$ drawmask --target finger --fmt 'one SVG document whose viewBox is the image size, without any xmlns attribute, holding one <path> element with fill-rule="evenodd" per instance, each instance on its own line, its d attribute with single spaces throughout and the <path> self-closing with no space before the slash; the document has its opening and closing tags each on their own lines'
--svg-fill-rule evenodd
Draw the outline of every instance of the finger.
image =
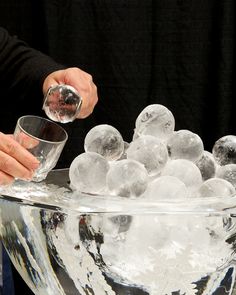
<svg viewBox="0 0 236 295">
<path fill-rule="evenodd" d="M 82 98 L 82 104 L 78 116 L 77 114 L 77 118 L 86 118 L 92 113 L 95 106 L 98 100 L 97 89 L 96 85 L 94 84 L 93 79 L 91 75 L 77 68 L 72 68 L 68 70 L 67 69 L 65 76 L 65 83 L 73 86 L 79 93 Z"/>
<path fill-rule="evenodd" d="M 52 73 L 44 80 L 43 86 L 43 90 L 44 94 L 47 92 L 48 88 L 52 85 L 62 84 L 66 84 L 71 86 L 75 88 L 79 93 L 82 98 L 82 105 L 79 113 L 77 117 L 82 119 L 88 117 L 92 113 L 95 106 L 98 100 L 97 92 L 97 88 L 93 81 L 93 79 L 91 75 L 85 72 L 78 68 L 69 68 L 64 70 L 60 70 Z"/>
<path fill-rule="evenodd" d="M 39 140 L 35 139 L 37 138 L 32 138 L 32 136 L 29 136 L 23 132 L 21 132 L 17 134 L 17 142 L 26 149 L 31 149 L 35 147 L 39 144 Z"/>
<path fill-rule="evenodd" d="M 28 179 L 28 180 L 32 178 L 33 174 L 33 171 L 28 169 L 20 163 L 10 156 L 1 151 L 0 152 L 0 171 L 5 173 L 15 178 Z"/>
<path fill-rule="evenodd" d="M 20 132 L 17 136 L 17 142 L 19 142 L 21 146 L 22 146 L 27 149 L 30 149 L 35 147 L 39 144 L 39 140 L 38 140 L 35 138 L 33 138 L 22 132 Z M 6 134 L 6 136 L 14 140 L 15 140 L 15 138 L 13 134 Z"/>
<path fill-rule="evenodd" d="M 0 151 L 1 151 L 6 154 L 13 158 L 24 166 L 29 170 L 35 170 L 39 165 L 39 161 L 29 152 L 16 141 L 12 138 L 2 133 L 0 133 Z"/>
<path fill-rule="evenodd" d="M 93 112 L 94 108 L 97 103 L 98 99 L 97 92 L 97 88 L 94 83 L 91 88 L 92 88 L 91 92 L 88 94 L 89 93 L 85 93 L 81 95 L 83 100 L 82 101 L 82 105 L 79 113 L 78 114 L 77 118 L 82 119 L 87 117 Z"/>
<path fill-rule="evenodd" d="M 13 182 L 14 180 L 15 179 L 11 176 L 1 171 L 0 172 L 0 185 L 7 185 Z"/>
</svg>

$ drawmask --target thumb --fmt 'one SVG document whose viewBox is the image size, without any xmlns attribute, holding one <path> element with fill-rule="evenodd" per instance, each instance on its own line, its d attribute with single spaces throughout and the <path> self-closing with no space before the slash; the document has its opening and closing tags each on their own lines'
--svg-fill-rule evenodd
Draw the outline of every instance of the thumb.
<svg viewBox="0 0 236 295">
<path fill-rule="evenodd" d="M 55 72 L 54 72 L 48 75 L 45 79 L 43 85 L 43 94 L 45 95 L 50 87 L 53 85 L 63 84 L 65 83 L 64 79 L 64 75 L 63 74 L 64 70 L 60 70 Z"/>
</svg>

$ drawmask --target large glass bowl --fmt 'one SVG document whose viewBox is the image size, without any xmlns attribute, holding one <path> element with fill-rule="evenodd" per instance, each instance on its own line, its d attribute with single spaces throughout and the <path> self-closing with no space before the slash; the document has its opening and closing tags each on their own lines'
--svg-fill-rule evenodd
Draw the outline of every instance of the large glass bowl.
<svg viewBox="0 0 236 295">
<path fill-rule="evenodd" d="M 236 260 L 236 197 L 224 198 L 191 199 L 175 202 L 161 201 L 157 203 L 144 202 L 140 199 L 134 200 L 109 196 L 98 196 L 73 193 L 68 187 L 68 170 L 55 170 L 50 173 L 46 181 L 41 183 L 30 183 L 17 181 L 12 185 L 1 190 L 0 206 L 1 228 L 1 239 L 13 263 L 25 281 L 36 295 L 148 295 L 197 295 L 206 294 L 223 295 L 236 294 L 235 282 Z"/>
</svg>

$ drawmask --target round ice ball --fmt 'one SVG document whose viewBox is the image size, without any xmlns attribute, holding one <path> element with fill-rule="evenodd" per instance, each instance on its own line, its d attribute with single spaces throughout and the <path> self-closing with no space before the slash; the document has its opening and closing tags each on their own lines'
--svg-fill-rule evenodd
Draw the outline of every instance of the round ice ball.
<svg viewBox="0 0 236 295">
<path fill-rule="evenodd" d="M 106 179 L 107 185 L 109 190 L 112 194 L 124 197 L 137 197 L 141 195 L 146 189 L 148 181 L 148 174 L 144 166 L 140 163 L 134 160 L 126 159 L 115 162 L 111 167 L 107 174 Z"/>
<path fill-rule="evenodd" d="M 88 132 L 85 138 L 84 144 L 84 148 L 86 152 L 95 152 L 101 155 L 107 159 L 108 160 L 118 160 L 123 153 L 124 149 L 124 142 L 122 137 L 120 133 L 117 129 L 112 126 L 106 124 L 102 124 L 94 127 Z"/>
<path fill-rule="evenodd" d="M 201 157 L 196 161 L 196 165 L 200 170 L 202 177 L 204 181 L 215 176 L 216 170 L 217 165 L 212 153 L 208 152 L 209 151 L 204 151 Z"/>
<path fill-rule="evenodd" d="M 143 110 L 139 115 L 136 120 L 135 125 L 135 134 L 139 135 L 151 135 L 157 137 L 161 139 L 165 139 L 169 137 L 173 132 L 175 127 L 175 120 L 173 115 L 169 109 L 162 105 L 158 104 L 152 104 L 143 109 Z"/>
<path fill-rule="evenodd" d="M 223 179 L 215 177 L 216 178 L 211 178 L 205 181 L 200 187 L 197 192 L 197 195 L 200 197 L 225 197 L 232 196 L 235 192 L 235 190 L 232 184 L 229 182 Z"/>
<path fill-rule="evenodd" d="M 232 135 L 227 135 L 223 137 L 222 137 L 215 142 L 212 152 L 214 157 L 216 161 L 219 165 L 236 164 L 236 136 Z"/>
<path fill-rule="evenodd" d="M 167 175 L 168 176 L 162 176 L 157 178 L 148 184 L 147 190 L 146 190 L 144 194 L 144 198 L 155 201 L 156 200 L 163 200 L 179 199 L 186 198 L 188 195 L 188 191 L 184 183 L 176 177 Z"/>
<path fill-rule="evenodd" d="M 106 188 L 106 176 L 109 169 L 109 164 L 107 160 L 99 154 L 92 152 L 86 152 L 88 153 L 83 153 L 76 157 L 72 162 L 69 169 L 69 176 L 71 184 L 72 189 L 87 193 L 91 193 L 95 194 L 104 192 Z"/>
<path fill-rule="evenodd" d="M 216 172 L 216 177 L 224 179 L 231 183 L 236 189 L 236 164 L 227 164 L 229 165 L 219 166 L 219 167 Z"/>
<path fill-rule="evenodd" d="M 126 152 L 130 144 L 128 142 L 124 141 L 124 148 L 123 152 L 119 158 L 116 160 L 120 160 L 127 159 L 127 152 Z"/>
<path fill-rule="evenodd" d="M 203 143 L 200 137 L 196 134 L 188 130 L 181 130 L 174 132 L 172 136 L 168 139 L 167 144 L 168 149 L 170 157 L 173 159 L 185 159 L 190 160 L 194 162 L 199 159 L 202 155 L 204 148 Z"/>
<path fill-rule="evenodd" d="M 153 176 L 159 173 L 165 165 L 168 159 L 168 151 L 166 145 L 159 139 L 153 136 L 147 135 L 140 137 L 134 141 L 130 143 L 130 145 L 126 152 L 127 154 L 127 158 L 135 160 L 143 164 L 147 170 L 149 175 Z"/>
<path fill-rule="evenodd" d="M 202 181 L 202 178 L 201 173 L 198 167 L 192 162 L 188 160 L 182 159 L 175 159 L 177 160 L 172 160 L 168 161 L 168 162 L 164 168 L 161 173 L 161 175 L 165 176 L 169 175 L 177 178 L 183 182 L 186 186 L 187 187 L 191 188 L 195 188 L 200 185 L 201 185 Z"/>
</svg>

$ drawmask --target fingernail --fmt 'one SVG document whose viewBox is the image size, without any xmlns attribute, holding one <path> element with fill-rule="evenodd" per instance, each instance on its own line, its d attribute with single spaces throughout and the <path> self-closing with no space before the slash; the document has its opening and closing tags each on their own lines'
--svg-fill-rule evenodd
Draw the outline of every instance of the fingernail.
<svg viewBox="0 0 236 295">
<path fill-rule="evenodd" d="M 26 174 L 24 178 L 23 177 L 24 180 L 29 181 L 33 178 L 34 173 L 35 172 L 31 170 L 31 172 L 30 170 L 28 174 L 27 172 L 27 176 Z"/>
<path fill-rule="evenodd" d="M 33 162 L 31 165 L 31 167 L 32 171 L 38 168 L 40 164 L 40 161 L 36 162 Z"/>
</svg>

